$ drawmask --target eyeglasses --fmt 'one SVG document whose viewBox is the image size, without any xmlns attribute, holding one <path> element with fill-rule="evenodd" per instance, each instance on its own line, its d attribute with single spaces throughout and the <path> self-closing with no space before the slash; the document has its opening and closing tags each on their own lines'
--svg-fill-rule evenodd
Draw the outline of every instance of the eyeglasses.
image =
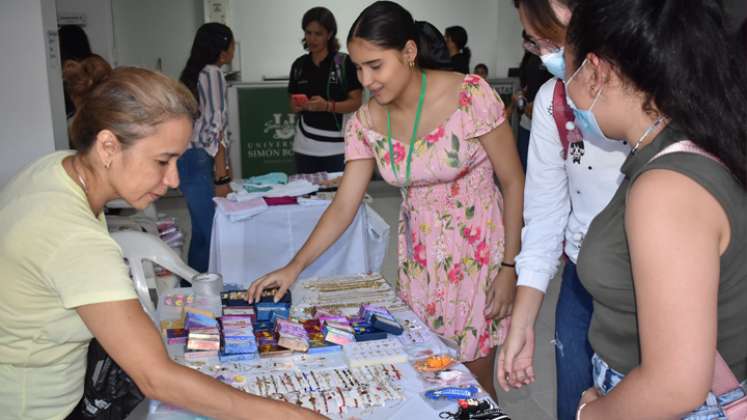
<svg viewBox="0 0 747 420">
<path fill-rule="evenodd" d="M 523 48 L 529 52 L 538 56 L 548 53 L 554 53 L 560 51 L 561 47 L 554 42 L 548 39 L 533 39 L 529 37 L 526 33 L 523 33 Z"/>
</svg>

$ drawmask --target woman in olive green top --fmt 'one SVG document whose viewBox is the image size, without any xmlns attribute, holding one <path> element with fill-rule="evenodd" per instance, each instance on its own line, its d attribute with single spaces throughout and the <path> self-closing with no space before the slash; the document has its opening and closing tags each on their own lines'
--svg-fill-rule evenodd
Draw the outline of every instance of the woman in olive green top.
<svg viewBox="0 0 747 420">
<path fill-rule="evenodd" d="M 567 90 L 578 123 L 609 138 L 627 140 L 634 149 L 621 169 L 626 178 L 608 206 L 591 224 L 579 256 L 578 269 L 582 282 L 594 299 L 594 313 L 588 337 L 596 354 L 593 359 L 595 386 L 583 393 L 576 419 L 602 419 L 723 418 L 722 404 L 744 395 L 741 390 L 719 401 L 710 391 L 717 349 L 741 382 L 747 377 L 747 269 L 747 173 L 747 78 L 741 53 L 730 47 L 724 28 L 724 18 L 716 0 L 695 0 L 684 3 L 677 0 L 589 0 L 579 3 L 570 22 L 566 46 Z"/>
</svg>

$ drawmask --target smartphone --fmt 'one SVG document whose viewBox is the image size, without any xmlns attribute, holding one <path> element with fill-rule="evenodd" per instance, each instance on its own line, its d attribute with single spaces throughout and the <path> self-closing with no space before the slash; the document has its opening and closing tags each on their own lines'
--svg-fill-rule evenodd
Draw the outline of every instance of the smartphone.
<svg viewBox="0 0 747 420">
<path fill-rule="evenodd" d="M 309 99 L 308 98 L 305 94 L 292 94 L 291 97 L 292 100 L 294 105 L 298 107 L 302 107 L 307 103 Z"/>
</svg>

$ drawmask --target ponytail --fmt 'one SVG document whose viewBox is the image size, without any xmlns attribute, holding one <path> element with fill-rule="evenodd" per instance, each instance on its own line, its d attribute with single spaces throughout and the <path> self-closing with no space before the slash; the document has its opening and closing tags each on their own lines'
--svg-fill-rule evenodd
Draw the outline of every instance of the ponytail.
<svg viewBox="0 0 747 420">
<path fill-rule="evenodd" d="M 445 40 L 438 30 L 431 24 L 424 21 L 416 22 L 408 11 L 400 5 L 391 1 L 378 1 L 365 8 L 352 25 L 347 38 L 349 44 L 353 38 L 360 38 L 386 49 L 402 50 L 407 42 L 411 40 L 415 42 L 418 48 L 416 63 L 421 69 L 445 69 L 451 66 Z"/>
</svg>

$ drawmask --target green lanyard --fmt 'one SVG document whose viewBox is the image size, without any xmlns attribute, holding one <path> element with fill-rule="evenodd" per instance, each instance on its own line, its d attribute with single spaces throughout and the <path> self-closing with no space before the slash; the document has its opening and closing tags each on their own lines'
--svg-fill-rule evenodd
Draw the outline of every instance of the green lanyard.
<svg viewBox="0 0 747 420">
<path fill-rule="evenodd" d="M 416 137 L 421 115 L 426 89 L 426 75 L 424 71 L 421 75 L 421 87 L 412 134 L 410 140 L 409 150 L 407 155 L 406 166 L 406 172 L 404 182 L 401 184 L 406 196 L 406 189 L 410 181 L 411 173 L 411 163 Z M 387 140 L 389 148 L 389 155 L 391 167 L 396 179 L 399 181 L 397 166 L 395 164 L 395 158 L 393 150 L 391 124 L 391 117 L 389 109 L 387 107 Z"/>
</svg>

